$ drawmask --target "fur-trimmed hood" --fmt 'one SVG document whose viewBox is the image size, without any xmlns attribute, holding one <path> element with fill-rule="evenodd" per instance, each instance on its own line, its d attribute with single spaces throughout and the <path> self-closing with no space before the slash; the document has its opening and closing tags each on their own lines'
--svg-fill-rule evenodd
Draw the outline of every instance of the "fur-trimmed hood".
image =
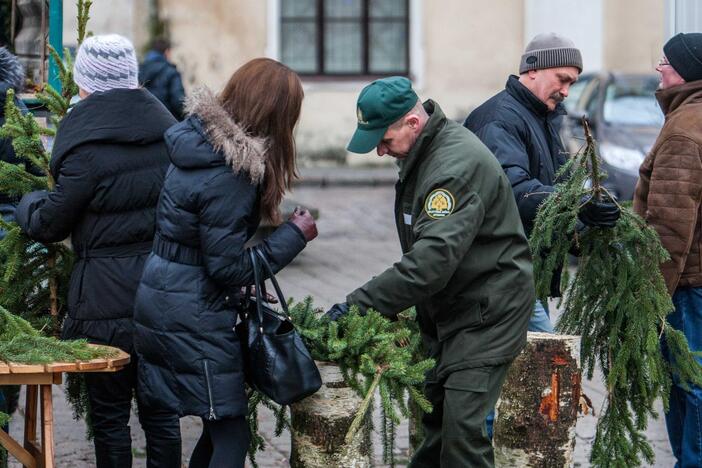
<svg viewBox="0 0 702 468">
<path fill-rule="evenodd" d="M 166 132 L 166 140 L 173 165 L 184 168 L 210 167 L 225 164 L 229 165 L 235 173 L 246 172 L 254 184 L 262 183 L 265 173 L 265 161 L 268 144 L 266 139 L 253 136 L 231 118 L 221 105 L 217 98 L 209 89 L 203 87 L 194 91 L 186 101 L 186 110 L 189 116 L 186 120 L 174 126 Z"/>
</svg>

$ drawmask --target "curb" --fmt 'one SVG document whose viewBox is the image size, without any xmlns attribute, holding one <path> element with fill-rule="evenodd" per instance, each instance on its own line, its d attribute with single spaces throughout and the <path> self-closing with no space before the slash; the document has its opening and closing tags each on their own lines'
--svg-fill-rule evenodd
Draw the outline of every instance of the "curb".
<svg viewBox="0 0 702 468">
<path fill-rule="evenodd" d="M 327 168 L 316 170 L 313 168 L 305 170 L 301 170 L 301 178 L 295 181 L 293 187 L 316 187 L 320 188 L 335 187 L 390 187 L 395 185 L 398 179 L 398 172 L 396 168 L 380 169 L 365 169 L 339 168 L 329 169 Z"/>
</svg>

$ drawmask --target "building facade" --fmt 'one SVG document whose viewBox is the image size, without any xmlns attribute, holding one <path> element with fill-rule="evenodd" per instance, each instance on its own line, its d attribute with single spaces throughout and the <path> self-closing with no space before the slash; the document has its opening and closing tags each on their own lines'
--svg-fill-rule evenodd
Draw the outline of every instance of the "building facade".
<svg viewBox="0 0 702 468">
<path fill-rule="evenodd" d="M 297 136 L 299 151 L 305 158 L 347 159 L 351 162 L 371 163 L 379 158 L 347 156 L 344 147 L 356 124 L 355 101 L 359 91 L 372 79 L 389 74 L 405 74 L 411 78 L 420 97 L 437 100 L 448 116 L 461 121 L 470 110 L 504 87 L 508 75 L 517 72 L 520 56 L 527 42 L 537 33 L 552 31 L 569 36 L 583 52 L 586 71 L 611 70 L 630 72 L 652 71 L 666 38 L 681 30 L 702 30 L 702 7 L 694 0 L 481 0 L 159 0 L 159 16 L 166 22 L 174 46 L 173 55 L 188 88 L 204 84 L 218 91 L 236 68 L 254 57 L 269 56 L 288 64 L 302 75 L 306 96 Z M 131 37 L 139 47 L 147 41 L 147 20 L 151 0 L 123 0 L 94 3 L 90 28 L 95 32 L 120 32 Z M 65 18 L 72 17 L 70 2 L 66 2 Z M 67 20 L 66 43 L 70 42 L 71 25 Z"/>
</svg>

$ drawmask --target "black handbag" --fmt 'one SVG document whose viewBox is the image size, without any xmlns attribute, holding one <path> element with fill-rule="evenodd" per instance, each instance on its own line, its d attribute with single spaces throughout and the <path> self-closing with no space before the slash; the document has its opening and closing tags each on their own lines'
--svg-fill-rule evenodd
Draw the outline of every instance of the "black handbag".
<svg viewBox="0 0 702 468">
<path fill-rule="evenodd" d="M 255 247 L 248 249 L 254 271 L 255 287 L 255 300 L 251 298 L 251 291 L 249 287 L 244 298 L 240 321 L 236 326 L 236 332 L 241 342 L 244 353 L 245 370 L 248 384 L 280 405 L 287 405 L 299 401 L 316 392 L 322 385 L 321 377 L 315 363 L 290 319 L 287 304 L 270 265 L 262 251 Z M 265 270 L 274 287 L 282 312 L 273 309 L 262 300 L 266 295 L 265 282 L 261 268 Z"/>
</svg>

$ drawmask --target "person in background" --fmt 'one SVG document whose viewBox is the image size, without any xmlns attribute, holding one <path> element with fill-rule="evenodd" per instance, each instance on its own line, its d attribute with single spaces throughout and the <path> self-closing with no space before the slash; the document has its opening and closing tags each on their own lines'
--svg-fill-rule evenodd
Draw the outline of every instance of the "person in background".
<svg viewBox="0 0 702 468">
<path fill-rule="evenodd" d="M 23 88 L 25 76 L 24 68 L 16 56 L 11 53 L 6 47 L 0 47 L 0 127 L 5 124 L 5 106 L 7 98 L 7 94 L 9 90 L 14 90 L 15 94 L 14 103 L 24 112 L 28 111 L 18 96 Z M 12 164 L 24 164 L 27 168 L 31 165 L 26 161 L 17 157 L 13 148 L 11 139 L 7 138 L 0 138 L 0 161 Z M 0 215 L 6 221 L 14 221 L 14 212 L 19 198 L 2 193 L 0 193 Z M 4 231 L 0 230 L 0 237 L 4 237 Z"/>
<path fill-rule="evenodd" d="M 133 398 L 136 392 L 139 420 L 146 435 L 147 466 L 152 467 L 179 467 L 181 458 L 180 426 L 177 414 L 145 405 L 137 387 L 138 359 L 133 346 L 134 331 L 133 320 L 134 298 L 145 261 L 151 249 L 155 230 L 155 209 L 168 164 L 168 156 L 163 133 L 177 121 L 156 98 L 138 85 L 136 56 L 131 42 L 118 34 L 87 37 L 78 50 L 73 71 L 81 99 L 60 123 L 52 151 L 50 168 L 57 185 L 52 191 L 31 192 L 23 197 L 16 211 L 17 223 L 30 238 L 45 243 L 60 242 L 69 236 L 76 258 L 69 285 L 67 315 L 63 324 L 62 339 L 86 339 L 92 343 L 118 347 L 131 354 L 131 362 L 125 369 L 114 373 L 85 373 L 94 441 L 97 467 L 123 468 L 133 465 L 129 422 Z"/>
<path fill-rule="evenodd" d="M 568 158 L 560 136 L 560 128 L 565 112 L 562 102 L 568 95 L 569 88 L 576 81 L 583 68 L 581 53 L 569 39 L 554 33 L 537 34 L 528 44 L 521 58 L 518 76 L 513 75 L 508 78 L 505 89 L 475 109 L 465 120 L 464 126 L 474 132 L 493 153 L 500 163 L 510 182 L 526 234 L 530 236 L 539 206 L 552 193 L 557 182 L 556 175 Z M 589 226 L 612 227 L 620 215 L 618 207 L 609 201 L 599 202 L 592 199 L 584 203 L 580 215 L 579 227 Z M 536 299 L 528 331 L 554 333 L 547 302 Z M 555 273 L 550 295 L 560 297 L 560 273 Z M 492 435 L 493 412 L 488 416 L 488 431 Z"/>
<path fill-rule="evenodd" d="M 161 101 L 177 120 L 182 120 L 184 116 L 183 110 L 185 94 L 180 73 L 171 61 L 171 44 L 169 40 L 164 38 L 158 38 L 153 41 L 151 48 L 147 53 L 139 69 L 139 81 L 144 87 Z"/>
<path fill-rule="evenodd" d="M 24 114 L 28 111 L 18 95 L 24 87 L 25 74 L 24 69 L 17 57 L 4 47 L 0 47 L 0 128 L 5 124 L 5 107 L 8 90 L 14 90 L 15 94 L 14 103 Z M 16 156 L 11 139 L 0 138 L 0 161 L 12 164 L 23 164 L 26 169 L 34 173 L 40 172 L 28 162 Z M 11 414 L 16 410 L 19 396 L 19 386 L 0 386 L 0 411 Z M 15 221 L 15 210 L 19 197 L 0 192 L 0 215 L 4 221 L 10 222 Z M 4 238 L 6 232 L 0 228 L 0 239 Z M 4 425 L 3 429 L 7 431 L 10 427 Z"/>
</svg>

